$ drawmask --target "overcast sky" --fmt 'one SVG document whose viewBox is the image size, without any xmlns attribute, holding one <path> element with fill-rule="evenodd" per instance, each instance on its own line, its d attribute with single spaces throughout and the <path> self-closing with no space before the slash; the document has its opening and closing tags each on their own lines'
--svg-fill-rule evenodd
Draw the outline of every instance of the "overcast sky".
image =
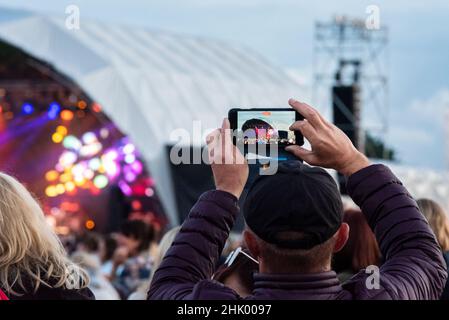
<svg viewBox="0 0 449 320">
<path fill-rule="evenodd" d="M 381 23 L 389 26 L 390 34 L 389 56 L 390 106 L 388 143 L 396 149 L 402 163 L 430 167 L 437 169 L 448 169 L 448 135 L 445 126 L 449 118 L 444 116 L 449 112 L 449 1 L 407 1 L 403 0 L 387 1 L 322 1 L 264 0 L 133 0 L 122 1 L 100 0 L 42 0 L 38 1 L 20 0 L 0 0 L 0 6 L 53 13 L 62 15 L 68 4 L 78 4 L 82 17 L 117 23 L 142 26 L 230 41 L 248 46 L 261 53 L 274 63 L 287 70 L 292 70 L 301 77 L 306 87 L 311 85 L 313 30 L 315 20 L 327 21 L 335 14 L 345 14 L 364 18 L 366 6 L 373 4 L 380 8 Z"/>
</svg>

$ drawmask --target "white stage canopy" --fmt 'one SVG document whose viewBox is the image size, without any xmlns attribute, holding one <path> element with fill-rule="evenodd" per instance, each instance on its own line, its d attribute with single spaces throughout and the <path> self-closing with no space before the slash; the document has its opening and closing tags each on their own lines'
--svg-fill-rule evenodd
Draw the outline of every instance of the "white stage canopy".
<svg viewBox="0 0 449 320">
<path fill-rule="evenodd" d="M 0 8 L 0 40 L 15 46 L 32 56 L 51 64 L 57 71 L 71 79 L 93 99 L 102 105 L 104 111 L 124 133 L 129 135 L 145 157 L 166 211 L 172 223 L 177 223 L 177 214 L 170 179 L 169 165 L 164 146 L 170 142 L 170 133 L 179 128 L 192 132 L 193 121 L 200 120 L 203 130 L 218 127 L 230 107 L 285 107 L 289 97 L 301 97 L 301 87 L 281 69 L 274 66 L 257 53 L 248 48 L 215 40 L 132 27 L 88 21 L 81 17 L 79 30 L 69 30 L 65 24 L 65 16 L 55 17 L 29 12 Z"/>
</svg>

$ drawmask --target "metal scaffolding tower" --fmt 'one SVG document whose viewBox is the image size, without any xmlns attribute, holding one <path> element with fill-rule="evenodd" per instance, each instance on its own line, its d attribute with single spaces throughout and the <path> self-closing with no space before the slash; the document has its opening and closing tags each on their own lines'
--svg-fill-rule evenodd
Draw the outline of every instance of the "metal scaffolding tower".
<svg viewBox="0 0 449 320">
<path fill-rule="evenodd" d="M 381 26 L 377 29 L 370 29 L 366 27 L 364 19 L 352 19 L 345 16 L 335 16 L 330 22 L 316 22 L 314 39 L 314 80 L 312 98 L 314 104 L 325 108 L 331 106 L 331 88 L 335 85 L 357 85 L 361 91 L 359 96 L 362 108 L 361 125 L 364 137 L 367 131 L 386 142 L 388 128 L 389 105 L 388 100 L 388 30 L 385 26 Z M 340 107 L 345 109 L 344 104 Z M 347 110 L 340 110 L 346 113 Z"/>
</svg>

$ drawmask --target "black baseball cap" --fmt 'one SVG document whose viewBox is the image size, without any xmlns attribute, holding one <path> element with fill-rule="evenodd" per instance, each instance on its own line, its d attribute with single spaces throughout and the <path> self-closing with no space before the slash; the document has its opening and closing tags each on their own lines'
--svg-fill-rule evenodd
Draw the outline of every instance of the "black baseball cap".
<svg viewBox="0 0 449 320">
<path fill-rule="evenodd" d="M 295 249 L 308 249 L 323 243 L 334 235 L 341 225 L 343 216 L 343 207 L 341 197 L 334 179 L 322 168 L 309 166 L 299 161 L 293 161 L 279 162 L 277 173 L 273 175 L 259 175 L 250 187 L 243 206 L 243 211 L 247 225 L 258 237 L 267 242 L 282 248 Z M 282 239 L 278 236 L 280 232 L 300 232 L 302 236 L 298 239 Z"/>
</svg>

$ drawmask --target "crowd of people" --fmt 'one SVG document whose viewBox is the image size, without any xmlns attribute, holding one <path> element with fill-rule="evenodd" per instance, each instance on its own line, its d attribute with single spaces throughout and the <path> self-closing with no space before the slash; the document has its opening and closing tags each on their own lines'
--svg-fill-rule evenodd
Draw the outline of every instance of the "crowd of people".
<svg viewBox="0 0 449 320">
<path fill-rule="evenodd" d="M 210 161 L 216 188 L 201 195 L 182 225 L 168 230 L 159 242 L 151 225 L 138 219 L 125 222 L 116 234 L 105 235 L 89 232 L 70 240 L 59 238 L 46 222 L 42 209 L 25 187 L 10 175 L 0 174 L 0 299 L 106 299 L 110 300 L 181 299 L 393 299 L 449 299 L 449 286 L 447 280 L 447 264 L 449 260 L 449 217 L 440 205 L 429 199 L 414 200 L 402 184 L 386 166 L 373 164 L 355 148 L 343 132 L 325 119 L 312 106 L 290 99 L 289 104 L 306 118 L 291 125 L 291 129 L 300 131 L 311 144 L 311 151 L 295 145 L 287 147 L 299 160 L 280 163 L 276 174 L 258 176 L 248 188 L 242 209 L 246 224 L 243 234 L 229 236 L 240 209 L 238 203 L 248 179 L 248 165 L 230 138 L 229 123 L 225 118 L 222 127 L 209 135 L 207 141 Z M 334 169 L 347 177 L 347 190 L 355 205 L 350 207 L 344 205 L 335 181 L 322 167 Z"/>
</svg>

